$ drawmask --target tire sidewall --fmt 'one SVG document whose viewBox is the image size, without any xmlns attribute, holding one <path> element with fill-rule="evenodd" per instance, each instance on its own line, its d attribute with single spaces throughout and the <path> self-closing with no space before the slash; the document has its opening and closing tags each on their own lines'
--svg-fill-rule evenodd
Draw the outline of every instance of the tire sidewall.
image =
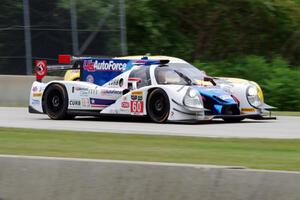
<svg viewBox="0 0 300 200">
<path fill-rule="evenodd" d="M 46 89 L 45 94 L 43 100 L 43 107 L 46 114 L 52 119 L 66 119 L 67 117 L 68 101 L 68 97 L 67 92 L 65 87 L 59 84 L 52 84 Z M 61 96 L 62 102 L 62 106 L 60 110 L 55 112 L 50 110 L 49 105 L 50 98 L 49 95 L 54 92 L 59 92 L 57 93 Z"/>
<path fill-rule="evenodd" d="M 170 103 L 169 98 L 167 94 L 163 89 L 157 88 L 158 89 L 154 89 L 148 96 L 147 101 L 147 109 L 148 117 L 154 122 L 158 123 L 162 123 L 166 121 L 167 121 L 168 117 L 169 117 L 170 109 Z M 154 103 L 151 101 L 154 96 L 159 94 L 163 96 L 164 100 L 164 103 L 166 107 L 166 111 L 164 115 L 163 113 L 163 116 L 158 118 L 158 116 L 155 116 L 155 114 L 151 108 L 151 103 Z"/>
</svg>

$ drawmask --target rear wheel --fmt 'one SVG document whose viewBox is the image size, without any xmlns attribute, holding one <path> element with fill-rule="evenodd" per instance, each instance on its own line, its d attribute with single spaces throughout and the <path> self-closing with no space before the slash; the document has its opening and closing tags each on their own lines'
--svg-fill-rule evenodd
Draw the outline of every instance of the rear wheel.
<svg viewBox="0 0 300 200">
<path fill-rule="evenodd" d="M 164 90 L 160 89 L 155 89 L 149 94 L 147 104 L 147 109 L 148 115 L 153 122 L 161 123 L 166 121 L 168 118 L 170 110 L 170 105 L 168 96 Z"/>
<path fill-rule="evenodd" d="M 52 119 L 58 120 L 67 119 L 74 119 L 75 116 L 69 115 L 67 114 L 68 102 L 68 96 L 65 87 L 59 84 L 52 84 L 46 89 L 43 100 L 43 107 L 46 114 Z"/>
</svg>

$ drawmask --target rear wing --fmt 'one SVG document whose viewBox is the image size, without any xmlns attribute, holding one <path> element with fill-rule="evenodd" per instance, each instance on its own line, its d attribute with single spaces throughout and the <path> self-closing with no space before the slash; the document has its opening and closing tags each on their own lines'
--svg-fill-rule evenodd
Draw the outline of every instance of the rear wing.
<svg viewBox="0 0 300 200">
<path fill-rule="evenodd" d="M 76 61 L 88 58 L 89 57 L 74 57 L 70 55 L 59 55 L 58 58 L 58 65 L 47 65 L 47 60 L 36 60 L 35 63 L 35 67 L 34 69 L 37 81 L 41 82 L 43 78 L 47 75 L 47 72 L 56 71 L 65 71 L 71 69 L 79 69 L 79 65 L 76 64 Z"/>
</svg>

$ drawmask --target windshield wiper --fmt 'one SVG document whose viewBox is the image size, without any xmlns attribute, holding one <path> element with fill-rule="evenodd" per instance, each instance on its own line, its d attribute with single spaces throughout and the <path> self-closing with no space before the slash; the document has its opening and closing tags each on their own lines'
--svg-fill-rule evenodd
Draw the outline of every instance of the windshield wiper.
<svg viewBox="0 0 300 200">
<path fill-rule="evenodd" d="M 176 70 L 174 70 L 176 73 L 188 83 L 188 85 L 195 85 L 190 78 L 189 78 L 180 72 Z"/>
</svg>

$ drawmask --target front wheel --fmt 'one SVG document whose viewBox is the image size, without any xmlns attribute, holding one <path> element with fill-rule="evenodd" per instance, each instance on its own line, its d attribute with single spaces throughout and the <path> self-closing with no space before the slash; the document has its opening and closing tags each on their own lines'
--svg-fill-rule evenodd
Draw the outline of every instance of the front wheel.
<svg viewBox="0 0 300 200">
<path fill-rule="evenodd" d="M 67 119 L 73 119 L 74 117 L 67 114 L 68 102 L 68 96 L 65 87 L 59 84 L 52 84 L 46 89 L 43 100 L 43 107 L 46 114 L 52 119 L 58 120 Z"/>
<path fill-rule="evenodd" d="M 168 96 L 164 90 L 160 89 L 155 89 L 149 94 L 147 104 L 147 109 L 148 115 L 153 122 L 161 123 L 165 122 L 168 118 L 170 110 L 170 105 Z"/>
</svg>

